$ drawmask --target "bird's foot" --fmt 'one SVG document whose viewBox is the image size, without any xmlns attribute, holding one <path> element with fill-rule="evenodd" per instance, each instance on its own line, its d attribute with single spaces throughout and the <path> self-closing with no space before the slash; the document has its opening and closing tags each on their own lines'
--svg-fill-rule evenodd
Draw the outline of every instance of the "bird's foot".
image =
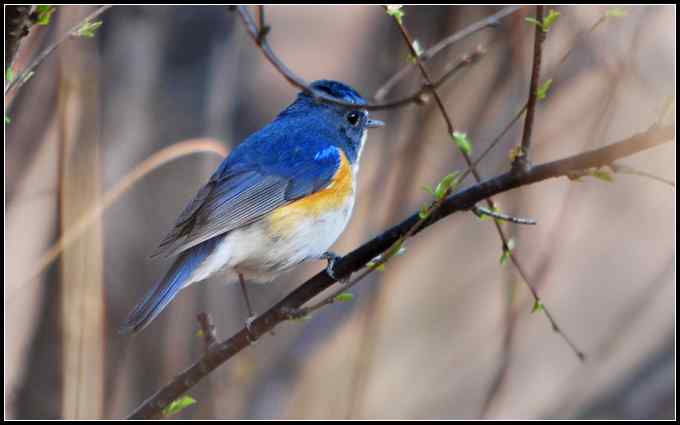
<svg viewBox="0 0 680 425">
<path fill-rule="evenodd" d="M 344 284 L 349 281 L 349 275 L 341 279 L 337 278 L 333 269 L 338 260 L 342 259 L 342 257 L 330 251 L 327 251 L 320 256 L 319 259 L 327 261 L 326 271 L 329 276 L 334 279 L 338 281 L 339 283 Z"/>
<path fill-rule="evenodd" d="M 257 341 L 257 337 L 256 336 L 251 328 L 253 321 L 258 317 L 254 314 L 252 314 L 246 319 L 245 323 L 245 327 L 248 339 L 251 344 L 253 344 Z"/>
</svg>

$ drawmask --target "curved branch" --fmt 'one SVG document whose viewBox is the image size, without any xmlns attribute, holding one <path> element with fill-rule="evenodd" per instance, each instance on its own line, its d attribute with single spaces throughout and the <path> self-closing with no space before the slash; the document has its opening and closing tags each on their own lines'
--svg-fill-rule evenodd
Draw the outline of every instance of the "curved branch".
<svg viewBox="0 0 680 425">
<path fill-rule="evenodd" d="M 161 417 L 164 407 L 179 397 L 212 371 L 250 345 L 254 339 L 265 335 L 280 323 L 288 320 L 291 314 L 336 282 L 363 268 L 368 262 L 391 247 L 393 243 L 406 234 L 420 219 L 417 211 L 411 216 L 338 260 L 334 268 L 335 280 L 323 271 L 312 277 L 251 323 L 249 330 L 243 329 L 228 339 L 217 344 L 194 364 L 179 374 L 168 384 L 146 400 L 130 415 L 128 419 L 145 419 Z M 564 176 L 581 169 L 606 166 L 617 160 L 674 140 L 675 128 L 668 126 L 649 130 L 608 146 L 559 160 L 535 166 L 521 175 L 509 172 L 484 181 L 447 198 L 416 232 L 420 232 L 453 213 L 470 209 L 478 202 L 497 194 L 552 178 Z"/>
<path fill-rule="evenodd" d="M 427 61 L 456 43 L 481 30 L 497 26 L 502 18 L 509 16 L 525 6 L 508 6 L 496 13 L 470 25 L 462 30 L 447 37 L 426 50 L 420 56 L 421 60 Z M 402 81 L 411 70 L 415 68 L 411 63 L 402 68 L 377 90 L 374 96 L 375 100 L 382 101 L 387 94 L 401 81 Z"/>
<path fill-rule="evenodd" d="M 155 153 L 143 161 L 127 174 L 111 189 L 102 197 L 101 201 L 88 210 L 73 226 L 67 229 L 61 236 L 40 258 L 29 276 L 18 284 L 11 286 L 6 286 L 7 295 L 10 299 L 27 284 L 32 281 L 57 259 L 62 252 L 75 242 L 89 229 L 91 225 L 99 220 L 107 209 L 113 204 L 142 178 L 159 167 L 171 161 L 184 156 L 200 152 L 213 152 L 225 158 L 227 152 L 223 145 L 217 140 L 208 138 L 201 138 L 181 141 L 165 148 Z"/>
<path fill-rule="evenodd" d="M 340 100 L 318 91 L 314 91 L 305 80 L 297 75 L 282 61 L 278 57 L 271 48 L 266 38 L 268 31 L 261 31 L 246 6 L 237 6 L 238 13 L 248 33 L 273 67 L 293 86 L 321 101 L 349 108 L 355 108 L 356 104 Z M 424 85 L 414 93 L 396 100 L 383 103 L 362 105 L 363 109 L 374 111 L 379 110 L 385 110 L 404 106 L 413 103 L 422 103 L 423 95 L 431 91 L 433 86 L 438 87 L 466 66 L 477 62 L 485 52 L 483 46 L 468 54 L 462 56 L 457 64 L 430 86 Z"/>
</svg>

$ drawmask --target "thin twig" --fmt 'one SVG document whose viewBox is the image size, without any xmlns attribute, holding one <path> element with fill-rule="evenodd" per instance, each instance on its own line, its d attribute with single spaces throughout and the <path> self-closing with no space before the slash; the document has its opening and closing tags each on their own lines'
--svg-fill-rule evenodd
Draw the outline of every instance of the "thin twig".
<svg viewBox="0 0 680 425">
<path fill-rule="evenodd" d="M 372 259 L 384 252 L 414 226 L 420 219 L 417 211 L 408 218 L 338 260 L 334 269 L 336 279 L 323 271 L 312 277 L 251 323 L 248 331 L 245 327 L 230 338 L 221 342 L 191 366 L 179 374 L 168 384 L 146 400 L 130 414 L 129 419 L 149 419 L 161 416 L 163 408 L 194 386 L 205 376 L 244 349 L 252 344 L 252 336 L 259 338 L 282 322 L 289 320 L 289 312 L 294 311 L 341 279 L 362 268 Z M 477 203 L 497 194 L 552 178 L 563 176 L 574 170 L 605 166 L 617 160 L 674 140 L 674 126 L 654 128 L 610 145 L 559 160 L 534 166 L 530 171 L 521 176 L 508 172 L 463 190 L 447 198 L 439 209 L 431 215 L 421 229 L 427 228 L 453 213 L 467 210 Z"/>
<path fill-rule="evenodd" d="M 514 170 L 520 172 L 526 171 L 530 166 L 529 156 L 531 145 L 531 140 L 537 97 L 537 93 L 540 77 L 540 70 L 542 59 L 542 46 L 546 34 L 543 27 L 539 25 L 535 25 L 535 31 L 533 63 L 527 105 L 526 109 L 525 122 L 521 144 L 521 149 L 512 164 Z M 536 21 L 543 23 L 543 5 L 536 5 Z"/>
<path fill-rule="evenodd" d="M 252 16 L 248 10 L 247 6 L 238 6 L 237 10 L 242 21 L 248 33 L 265 57 L 276 70 L 293 86 L 312 96 L 316 99 L 323 102 L 341 106 L 348 108 L 356 108 L 356 104 L 340 100 L 318 91 L 313 90 L 306 81 L 297 75 L 284 63 L 278 58 L 271 48 L 266 38 L 261 36 L 260 31 Z M 374 111 L 390 109 L 404 106 L 413 103 L 422 103 L 423 95 L 431 89 L 425 85 L 414 93 L 399 99 L 382 103 L 361 105 L 362 109 Z M 454 67 L 435 83 L 441 85 L 460 70 L 464 66 L 476 62 L 485 52 L 483 48 L 478 48 L 475 52 L 466 57 L 462 58 L 458 65 Z"/>
<path fill-rule="evenodd" d="M 608 166 L 616 173 L 619 174 L 625 174 L 638 176 L 648 178 L 665 184 L 675 188 L 676 184 L 675 182 L 647 172 L 643 171 L 621 164 L 613 163 Z"/>
<path fill-rule="evenodd" d="M 266 25 L 264 5 L 258 5 L 257 8 L 259 28 L 258 35 L 258 43 L 262 43 L 268 34 L 271 28 L 267 25 Z"/>
<path fill-rule="evenodd" d="M 476 205 L 471 209 L 477 216 L 481 218 L 485 216 L 489 216 L 497 219 L 523 225 L 537 225 L 536 221 L 532 219 L 516 217 L 495 211 Z"/>
<path fill-rule="evenodd" d="M 398 254 L 397 247 L 401 245 L 418 231 L 427 220 L 428 216 L 440 208 L 446 198 L 452 192 L 450 187 L 441 199 L 433 202 L 428 209 L 428 214 L 424 216 L 420 216 L 418 221 L 400 238 L 396 241 L 382 254 L 371 260 L 369 267 L 360 275 L 349 283 L 339 288 L 323 299 L 312 306 L 299 309 L 290 313 L 292 318 L 301 318 L 325 306 L 330 305 L 336 302 L 337 296 L 346 291 L 358 283 L 375 270 L 377 270 L 384 266 L 394 255 Z M 536 221 L 529 219 L 515 217 L 474 205 L 471 209 L 477 216 L 481 218 L 485 215 L 491 216 L 501 220 L 508 221 L 520 224 L 535 225 Z M 504 239 L 504 249 L 510 251 L 507 246 L 507 242 Z M 388 256 L 384 253 L 393 253 Z"/>
<path fill-rule="evenodd" d="M 360 282 L 372 272 L 376 268 L 366 268 L 355 278 L 348 283 L 342 284 L 328 296 L 318 302 L 307 307 L 302 307 L 289 312 L 290 318 L 294 319 L 298 318 L 302 318 L 326 306 L 333 304 L 338 301 L 337 297 L 343 293 L 347 292 L 351 288 Z"/>
<path fill-rule="evenodd" d="M 586 355 L 579 349 L 576 346 L 557 324 L 552 314 L 542 301 L 536 290 L 531 284 L 528 276 L 512 251 L 508 244 L 508 239 L 504 233 L 498 221 L 494 220 L 493 222 L 500 239 L 501 239 L 503 252 L 508 253 L 510 258 L 533 296 L 536 304 L 543 306 L 542 311 L 549 321 L 554 331 L 563 338 L 579 359 L 584 360 Z M 444 104 L 435 87 L 433 87 L 432 80 L 424 64 L 421 60 L 415 48 L 412 38 L 401 20 L 395 18 L 394 21 L 398 27 L 414 58 L 419 68 L 427 86 L 429 86 L 444 119 L 446 123 L 447 129 L 450 137 L 452 137 L 455 130 L 452 120 Z M 459 149 L 468 166 L 477 182 L 481 182 L 481 177 L 473 164 L 469 155 L 463 149 Z M 489 198 L 485 200 L 490 210 L 496 209 L 493 200 Z"/>
<path fill-rule="evenodd" d="M 521 117 L 527 109 L 527 103 L 521 108 L 513 118 L 478 158 L 474 161 L 473 165 L 476 167 L 500 141 L 510 129 Z M 579 34 L 572 42 L 570 46 L 563 55 L 558 63 L 558 67 L 562 66 L 575 48 L 579 40 L 589 35 L 604 22 L 608 20 L 606 14 L 601 17 L 587 30 Z M 467 176 L 471 170 L 467 169 L 461 178 L 463 181 Z"/>
<path fill-rule="evenodd" d="M 96 11 L 89 15 L 74 26 L 58 39 L 56 42 L 49 46 L 43 51 L 15 78 L 5 87 L 4 93 L 5 97 L 12 89 L 19 90 L 29 78 L 37 67 L 58 47 L 72 36 L 76 36 L 77 32 L 82 26 L 84 24 L 94 19 L 113 6 L 111 5 L 99 7 Z"/>
<path fill-rule="evenodd" d="M 504 128 L 494 139 L 489 145 L 463 174 L 461 177 L 461 181 L 465 179 L 472 171 L 493 149 L 514 125 L 514 124 L 518 122 L 521 117 L 526 110 L 526 104 L 509 122 Z"/>
<path fill-rule="evenodd" d="M 497 26 L 502 18 L 508 16 L 521 9 L 521 6 L 508 6 L 496 13 L 472 24 L 462 30 L 455 33 L 443 39 L 422 53 L 421 58 L 424 62 L 431 59 L 441 52 L 452 46 L 456 43 L 481 30 Z M 408 64 L 402 68 L 377 90 L 374 99 L 381 102 L 391 90 L 413 69 L 412 64 Z"/>
</svg>

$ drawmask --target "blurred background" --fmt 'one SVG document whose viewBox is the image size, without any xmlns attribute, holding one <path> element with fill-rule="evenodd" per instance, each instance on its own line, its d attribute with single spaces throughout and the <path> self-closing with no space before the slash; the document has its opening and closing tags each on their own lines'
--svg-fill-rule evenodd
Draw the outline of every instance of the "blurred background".
<svg viewBox="0 0 680 425">
<path fill-rule="evenodd" d="M 297 92 L 265 61 L 234 12 L 225 7 L 115 6 L 99 17 L 104 23 L 93 38 L 70 38 L 50 55 L 21 89 L 5 97 L 5 140 L 4 405 L 6 418 L 122 418 L 203 353 L 195 315 L 207 311 L 214 319 L 220 340 L 240 330 L 247 314 L 237 285 L 224 285 L 219 277 L 185 290 L 150 327 L 134 337 L 117 335 L 116 327 L 170 263 L 148 258 L 185 205 L 232 147 L 265 124 L 293 99 Z M 577 182 L 558 178 L 496 196 L 502 211 L 538 220 L 538 226 L 502 225 L 517 243 L 514 252 L 561 327 L 589 357 L 582 364 L 540 313 L 531 314 L 533 299 L 511 264 L 500 265 L 501 244 L 491 222 L 457 213 L 408 242 L 407 252 L 351 290 L 355 300 L 326 307 L 307 321 L 285 323 L 231 360 L 188 392 L 198 402 L 182 411 L 177 418 L 674 418 L 675 410 L 675 189 L 655 180 L 616 174 L 612 183 L 586 177 Z M 554 79 L 548 98 L 538 104 L 533 136 L 535 162 L 554 160 L 623 139 L 652 126 L 675 91 L 675 8 L 671 6 L 625 7 L 626 16 L 605 18 L 610 6 L 557 7 L 561 15 L 544 43 L 542 77 Z M 373 114 L 388 126 L 371 134 L 363 156 L 356 208 L 350 226 L 332 250 L 342 255 L 416 211 L 430 196 L 421 188 L 464 166 L 433 101 Z M 408 62 L 408 51 L 392 19 L 380 6 L 268 6 L 266 12 L 271 47 L 292 70 L 307 81 L 329 78 L 348 82 L 371 101 L 380 87 Z M 482 45 L 485 55 L 446 82 L 440 90 L 457 128 L 469 134 L 475 159 L 514 117 L 527 99 L 535 28 L 524 20 L 535 8 L 526 6 L 445 50 L 427 63 L 435 78 Z M 497 7 L 406 7 L 404 23 L 424 49 L 501 9 Z M 23 40 L 14 67 L 17 75 L 33 58 L 96 8 L 91 6 L 58 6 L 48 26 L 34 26 Z M 255 310 L 260 313 L 326 265 L 312 262 L 278 278 L 272 285 L 250 287 Z M 620 163 L 675 181 L 675 142 L 627 158 Z M 521 140 L 521 120 L 478 167 L 483 177 L 497 174 L 509 168 L 508 151 Z M 384 99 L 396 99 L 420 87 L 419 74 L 413 70 Z M 130 184 L 129 173 L 152 156 L 145 175 Z M 53 247 L 65 235 L 72 239 L 62 253 Z M 162 150 L 189 140 L 178 152 Z"/>
</svg>

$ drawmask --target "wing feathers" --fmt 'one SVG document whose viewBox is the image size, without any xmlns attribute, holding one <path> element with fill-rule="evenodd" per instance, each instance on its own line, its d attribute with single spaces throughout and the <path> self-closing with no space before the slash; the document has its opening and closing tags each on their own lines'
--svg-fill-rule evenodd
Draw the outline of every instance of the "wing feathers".
<svg viewBox="0 0 680 425">
<path fill-rule="evenodd" d="M 151 257 L 162 255 L 168 256 L 180 253 L 207 240 L 253 222 L 277 208 L 322 189 L 329 184 L 340 164 L 340 151 L 336 148 L 331 150 L 326 145 L 323 156 L 314 157 L 314 151 L 309 152 L 310 158 L 287 165 L 281 162 L 266 166 L 261 163 L 253 163 L 247 168 L 242 161 L 238 166 L 238 173 L 224 164 L 181 213 L 173 229 L 163 240 Z"/>
</svg>

